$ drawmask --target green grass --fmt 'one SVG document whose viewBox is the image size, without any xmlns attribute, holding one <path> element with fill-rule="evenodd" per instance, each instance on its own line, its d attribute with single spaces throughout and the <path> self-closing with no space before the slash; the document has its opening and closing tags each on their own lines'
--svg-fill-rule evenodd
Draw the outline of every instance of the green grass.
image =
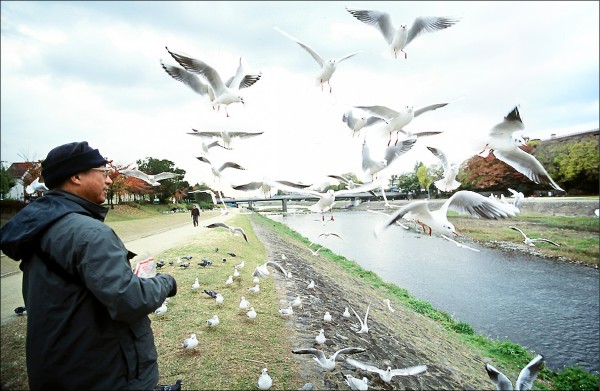
<svg viewBox="0 0 600 391">
<path fill-rule="evenodd" d="M 560 244 L 560 248 L 550 244 L 542 243 L 536 244 L 535 250 L 545 255 L 555 257 L 562 257 L 571 261 L 600 267 L 600 242 L 598 238 L 600 231 L 600 225 L 597 217 L 577 216 L 559 216 L 532 214 L 520 214 L 518 219 L 496 220 L 489 221 L 485 220 L 476 220 L 459 215 L 455 212 L 449 212 L 448 216 L 455 225 L 460 233 L 481 242 L 496 241 L 505 241 L 524 245 L 522 236 L 517 232 L 509 228 L 510 225 L 520 227 L 530 238 L 545 238 Z"/>
</svg>

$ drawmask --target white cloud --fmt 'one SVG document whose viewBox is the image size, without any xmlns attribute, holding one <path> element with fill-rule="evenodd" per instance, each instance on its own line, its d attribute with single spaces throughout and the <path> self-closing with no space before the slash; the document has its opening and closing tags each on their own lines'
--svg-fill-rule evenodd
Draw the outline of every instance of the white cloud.
<svg viewBox="0 0 600 391">
<path fill-rule="evenodd" d="M 445 31 L 422 35 L 407 47 L 408 60 L 383 58 L 388 46 L 379 32 L 352 17 L 340 2 L 249 2 L 122 2 L 2 3 L 1 90 L 2 160 L 20 161 L 19 153 L 26 149 L 41 158 L 57 144 L 83 139 L 122 164 L 149 157 L 170 160 L 187 171 L 186 180 L 192 183 L 212 181 L 209 168 L 198 160 L 200 141 L 187 134 L 191 129 L 265 131 L 260 137 L 238 142 L 234 151 L 213 152 L 215 161 L 235 160 L 247 168 L 246 172 L 224 172 L 225 182 L 236 183 L 267 177 L 320 183 L 326 175 L 360 171 L 362 139 L 354 138 L 340 117 L 354 105 L 385 105 L 395 110 L 407 104 L 416 108 L 439 102 L 453 102 L 444 108 L 419 116 L 407 128 L 411 130 L 445 130 L 444 137 L 420 140 L 414 150 L 403 157 L 398 169 L 412 170 L 415 160 L 437 162 L 424 145 L 444 141 L 457 143 L 464 135 L 483 133 L 501 120 L 516 104 L 520 104 L 527 135 L 540 137 L 598 128 L 598 2 L 389 2 L 347 3 L 348 7 L 389 10 L 395 25 L 411 22 L 418 15 L 460 16 L 460 22 Z M 226 78 L 234 74 L 241 54 L 247 59 L 249 71 L 263 71 L 262 80 L 243 92 L 247 104 L 229 106 L 230 119 L 210 108 L 207 97 L 201 97 L 165 73 L 158 60 L 175 65 L 164 46 L 207 62 Z M 325 56 L 338 57 L 357 50 L 363 52 L 340 64 L 331 81 L 332 95 L 315 86 L 318 65 L 303 49 L 271 28 L 275 23 Z M 383 137 L 373 151 L 384 148 L 387 139 Z"/>
</svg>

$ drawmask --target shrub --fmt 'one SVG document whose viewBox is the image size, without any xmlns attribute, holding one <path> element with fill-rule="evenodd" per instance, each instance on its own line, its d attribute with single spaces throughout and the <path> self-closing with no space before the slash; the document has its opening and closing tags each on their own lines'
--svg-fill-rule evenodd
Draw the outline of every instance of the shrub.
<svg viewBox="0 0 600 391">
<path fill-rule="evenodd" d="M 552 380 L 553 382 L 553 388 L 557 390 L 598 390 L 600 386 L 600 379 L 598 376 L 588 372 L 578 366 L 571 367 L 568 367 L 561 371 L 555 374 Z"/>
</svg>

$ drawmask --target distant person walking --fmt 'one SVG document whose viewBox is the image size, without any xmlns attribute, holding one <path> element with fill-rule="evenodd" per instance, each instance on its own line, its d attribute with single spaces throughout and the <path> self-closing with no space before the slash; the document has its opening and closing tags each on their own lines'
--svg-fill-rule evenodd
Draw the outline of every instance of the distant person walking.
<svg viewBox="0 0 600 391">
<path fill-rule="evenodd" d="M 198 226 L 198 220 L 200 212 L 196 205 L 193 205 L 193 207 L 191 211 L 191 216 L 193 220 L 193 226 L 196 227 Z"/>
<path fill-rule="evenodd" d="M 175 279 L 165 273 L 149 278 L 140 278 L 133 273 L 130 260 L 135 254 L 131 253 L 111 228 L 104 223 L 108 208 L 100 205 L 105 201 L 109 186 L 112 182 L 106 160 L 97 149 L 93 149 L 84 141 L 61 145 L 51 150 L 42 164 L 42 174 L 49 191 L 29 204 L 7 222 L 0 230 L 0 249 L 9 257 L 20 262 L 23 278 L 22 292 L 27 311 L 26 362 L 30 389 L 121 389 L 154 390 L 159 380 L 156 348 L 149 315 L 177 291 Z"/>
</svg>

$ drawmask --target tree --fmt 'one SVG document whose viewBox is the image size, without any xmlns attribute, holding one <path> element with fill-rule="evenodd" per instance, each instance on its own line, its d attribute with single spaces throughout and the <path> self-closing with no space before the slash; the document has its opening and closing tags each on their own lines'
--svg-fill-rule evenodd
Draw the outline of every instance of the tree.
<svg viewBox="0 0 600 391">
<path fill-rule="evenodd" d="M 12 187 L 14 187 L 16 183 L 13 178 L 11 178 L 3 164 L 1 164 L 0 167 L 0 193 L 3 197 L 7 195 Z"/>
<path fill-rule="evenodd" d="M 595 138 L 586 138 L 582 140 L 577 139 L 570 142 L 550 142 L 537 145 L 534 154 L 546 169 L 551 177 L 564 188 L 570 192 L 579 193 L 598 194 L 599 161 L 598 142 Z"/>
<path fill-rule="evenodd" d="M 178 190 L 189 188 L 189 183 L 186 181 L 180 181 L 179 178 L 183 178 L 185 174 L 185 170 L 181 169 L 175 167 L 172 161 L 165 159 L 159 160 L 148 156 L 145 160 L 137 160 L 138 169 L 143 172 L 153 175 L 165 172 L 171 172 L 181 175 L 177 178 L 161 180 L 161 185 L 154 189 L 158 188 L 156 192 L 159 193 L 160 199 L 169 201 L 174 197 Z"/>
<path fill-rule="evenodd" d="M 433 180 L 429 174 L 429 170 L 428 169 L 425 165 L 421 163 L 419 167 L 417 169 L 415 173 L 420 186 L 421 186 L 421 189 L 425 189 L 428 191 L 429 187 L 433 182 Z"/>
</svg>

